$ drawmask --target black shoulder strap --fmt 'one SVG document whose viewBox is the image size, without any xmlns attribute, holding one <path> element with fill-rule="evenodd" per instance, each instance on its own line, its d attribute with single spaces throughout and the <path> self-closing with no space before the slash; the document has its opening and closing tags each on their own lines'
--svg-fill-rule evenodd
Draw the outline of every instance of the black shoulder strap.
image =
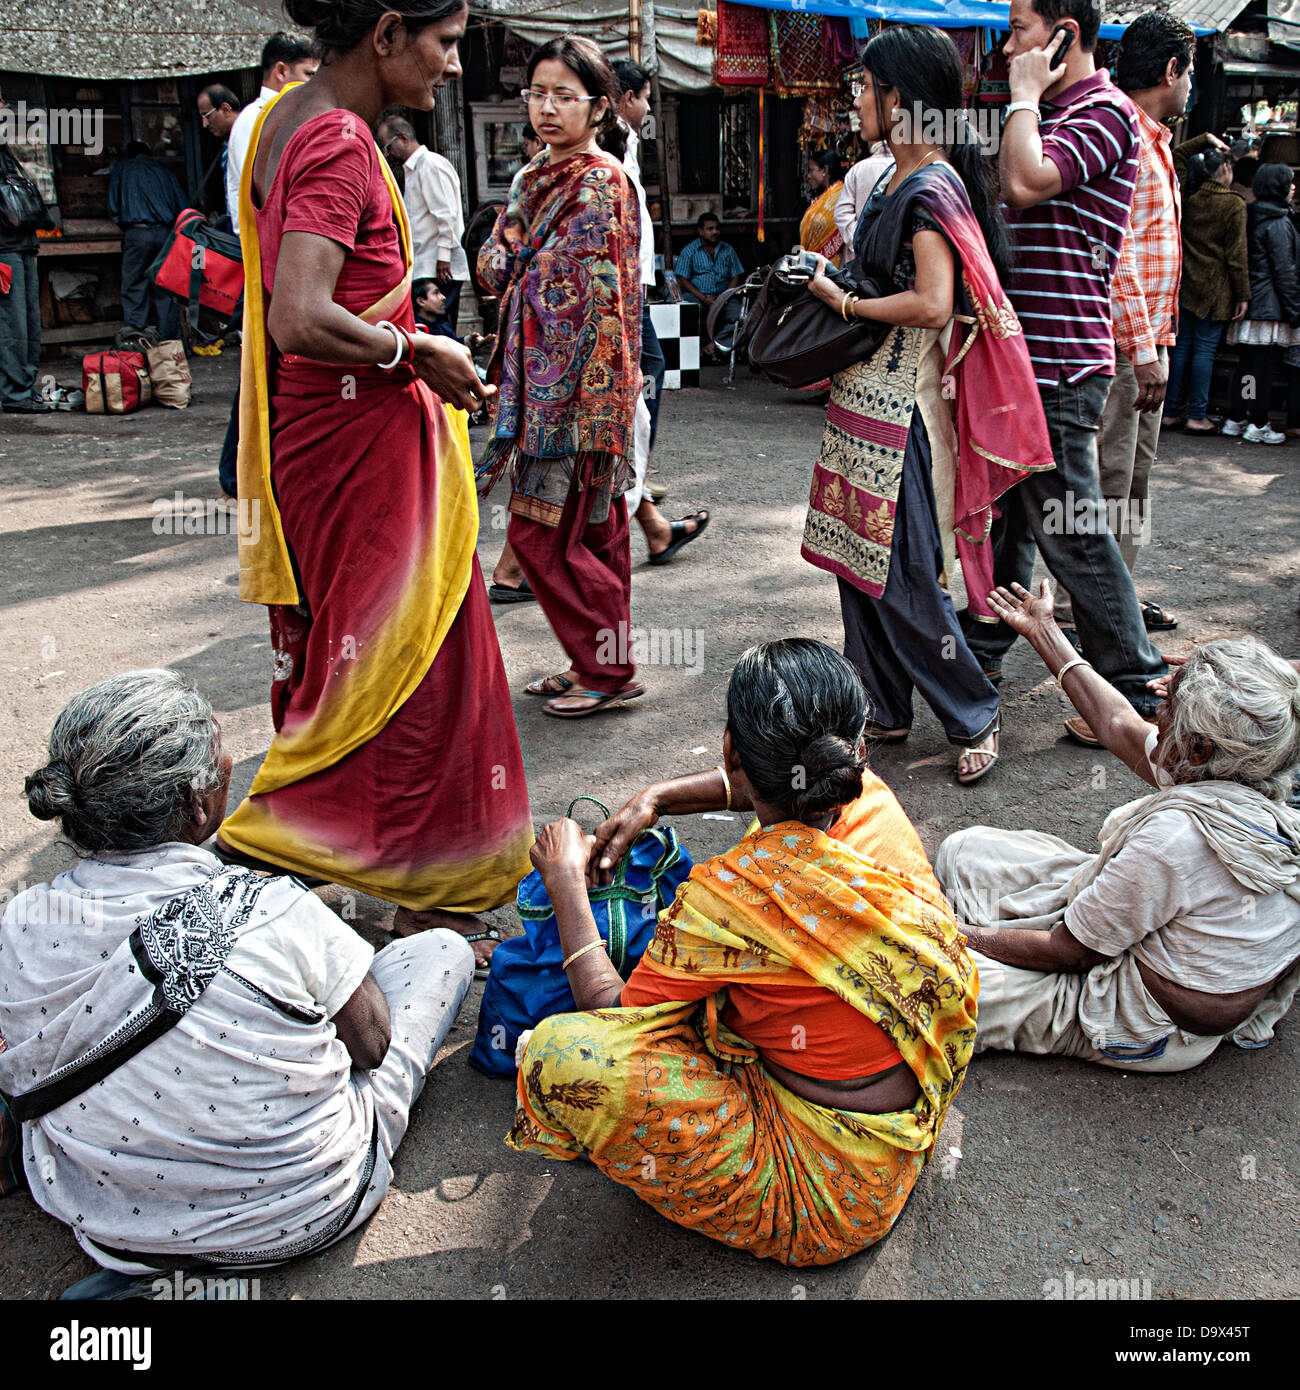
<svg viewBox="0 0 1300 1390">
<path fill-rule="evenodd" d="M 163 1002 L 161 989 L 155 988 L 154 995 L 146 1009 L 134 1016 L 106 1040 L 81 1058 L 58 1070 L 45 1082 L 20 1096 L 11 1097 L 10 1108 L 15 1118 L 21 1122 L 37 1119 L 95 1085 L 172 1028 L 184 1015 L 173 1010 Z M 157 986 L 162 978 L 143 945 L 139 928 L 130 937 L 130 949 L 141 971 Z"/>
</svg>

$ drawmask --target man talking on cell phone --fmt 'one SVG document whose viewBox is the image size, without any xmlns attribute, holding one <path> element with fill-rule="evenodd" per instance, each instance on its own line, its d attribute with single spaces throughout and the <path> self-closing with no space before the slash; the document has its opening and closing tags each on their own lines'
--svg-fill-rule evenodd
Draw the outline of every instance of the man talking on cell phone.
<svg viewBox="0 0 1300 1390">
<path fill-rule="evenodd" d="M 1002 516 L 994 531 L 996 583 L 1031 585 L 1035 543 L 1053 577 L 1071 593 L 1082 653 L 1143 715 L 1153 714 L 1157 702 L 1146 684 L 1168 669 L 1147 635 L 1133 582 L 1108 524 L 1099 479 L 1097 432 L 1116 367 L 1109 290 L 1130 218 L 1140 152 L 1137 116 L 1131 104 L 1093 60 L 1101 17 L 1097 0 L 1011 0 L 1007 54 L 1011 94 L 1001 138 L 1000 169 L 1004 209 L 1016 262 L 1007 289 L 1023 328 L 1052 441 L 1056 469 L 1031 474 L 1000 500 Z M 969 643 L 994 683 L 1016 634 L 1003 623 L 978 623 L 967 614 L 963 620 Z M 1076 716 L 1065 725 L 1074 739 L 1095 746 L 1095 734 Z"/>
</svg>

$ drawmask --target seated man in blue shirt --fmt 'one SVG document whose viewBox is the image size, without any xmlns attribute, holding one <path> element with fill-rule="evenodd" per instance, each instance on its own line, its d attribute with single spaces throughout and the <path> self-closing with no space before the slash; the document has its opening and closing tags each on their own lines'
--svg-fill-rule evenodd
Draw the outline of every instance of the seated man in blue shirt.
<svg viewBox="0 0 1300 1390">
<path fill-rule="evenodd" d="M 744 276 L 743 267 L 733 247 L 720 239 L 720 226 L 716 214 L 706 211 L 697 218 L 697 238 L 689 243 L 678 255 L 675 266 L 676 277 L 685 292 L 700 302 L 706 319 L 714 300 L 725 290 L 739 284 Z M 733 299 L 725 306 L 722 322 L 717 325 L 719 332 L 739 317 L 740 305 Z M 711 345 L 706 343 L 706 350 L 711 352 Z"/>
<path fill-rule="evenodd" d="M 107 203 L 109 217 L 122 228 L 121 302 L 125 326 L 144 327 L 154 321 L 163 341 L 181 338 L 180 310 L 175 301 L 152 285 L 148 273 L 177 216 L 186 206 L 184 193 L 174 175 L 154 159 L 147 144 L 134 140 L 127 145 L 123 158 L 112 164 Z"/>
</svg>

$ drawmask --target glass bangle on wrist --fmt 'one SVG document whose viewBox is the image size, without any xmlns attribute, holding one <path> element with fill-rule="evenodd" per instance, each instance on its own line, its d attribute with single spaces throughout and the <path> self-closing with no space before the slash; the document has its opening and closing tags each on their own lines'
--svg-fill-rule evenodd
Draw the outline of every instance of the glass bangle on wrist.
<svg viewBox="0 0 1300 1390">
<path fill-rule="evenodd" d="M 597 940 L 575 951 L 562 961 L 562 969 L 567 970 L 572 963 L 582 956 L 593 950 L 604 948 L 605 944 L 604 940 Z"/>
<path fill-rule="evenodd" d="M 1091 663 L 1081 656 L 1077 656 L 1064 663 L 1056 674 L 1055 678 L 1059 688 L 1063 689 L 1063 678 L 1073 668 L 1079 666 L 1088 666 L 1091 670 Z"/>
<path fill-rule="evenodd" d="M 402 361 L 405 348 L 409 345 L 414 349 L 408 336 L 394 324 L 387 320 L 378 322 L 375 326 L 381 329 L 385 329 L 392 333 L 396 346 L 396 353 L 390 361 L 376 364 L 381 370 L 391 371 Z"/>
</svg>

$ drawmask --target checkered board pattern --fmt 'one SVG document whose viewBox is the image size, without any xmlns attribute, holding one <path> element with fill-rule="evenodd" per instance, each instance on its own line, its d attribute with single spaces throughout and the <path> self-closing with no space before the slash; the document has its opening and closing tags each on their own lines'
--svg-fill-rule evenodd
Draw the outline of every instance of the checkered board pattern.
<svg viewBox="0 0 1300 1390">
<path fill-rule="evenodd" d="M 700 383 L 700 365 L 701 307 L 698 303 L 652 303 L 650 307 L 651 319 L 662 348 L 666 363 L 664 389 L 669 390 L 698 387 Z"/>
</svg>

